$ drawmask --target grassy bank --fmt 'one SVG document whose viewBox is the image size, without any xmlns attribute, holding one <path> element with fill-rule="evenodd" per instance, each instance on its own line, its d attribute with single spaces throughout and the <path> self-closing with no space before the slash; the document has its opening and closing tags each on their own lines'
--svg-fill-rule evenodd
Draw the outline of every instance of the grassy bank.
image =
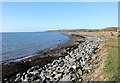
<svg viewBox="0 0 120 83">
<path fill-rule="evenodd" d="M 120 75 L 117 75 L 120 73 L 117 71 L 120 71 L 120 68 L 118 68 L 118 57 L 119 59 L 118 54 L 118 39 L 117 34 L 118 36 L 117 32 L 113 32 L 114 36 L 111 36 L 110 33 L 106 32 L 107 33 L 99 32 L 80 32 L 78 33 L 86 34 L 90 34 L 94 35 L 92 34 L 104 36 L 107 40 L 106 43 L 103 44 L 103 48 L 105 48 L 105 58 L 104 62 L 103 67 L 101 70 L 102 73 L 100 75 L 104 78 L 101 80 L 108 81 L 115 81 L 120 80 Z"/>
<path fill-rule="evenodd" d="M 119 79 L 118 72 L 118 40 L 117 33 L 115 36 L 111 36 L 106 34 L 103 35 L 107 38 L 107 41 L 104 45 L 103 47 L 106 48 L 106 57 L 105 55 L 106 58 L 104 64 L 104 66 L 102 72 L 105 79 L 105 80 L 110 81 L 115 81 Z"/>
</svg>

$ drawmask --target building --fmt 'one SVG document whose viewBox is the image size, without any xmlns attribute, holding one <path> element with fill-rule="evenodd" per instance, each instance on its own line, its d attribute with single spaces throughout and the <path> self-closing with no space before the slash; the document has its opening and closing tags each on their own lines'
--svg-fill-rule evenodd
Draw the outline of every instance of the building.
<svg viewBox="0 0 120 83">
<path fill-rule="evenodd" d="M 117 32 L 120 33 L 120 28 L 119 29 L 118 27 Z"/>
</svg>

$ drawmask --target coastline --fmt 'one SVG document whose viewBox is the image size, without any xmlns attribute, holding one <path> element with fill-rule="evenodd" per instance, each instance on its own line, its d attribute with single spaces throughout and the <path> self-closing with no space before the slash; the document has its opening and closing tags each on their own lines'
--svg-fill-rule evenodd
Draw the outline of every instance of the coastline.
<svg viewBox="0 0 120 83">
<path fill-rule="evenodd" d="M 2 73 L 3 71 L 2 75 L 2 79 L 7 78 L 14 78 L 17 73 L 22 73 L 26 71 L 33 66 L 39 65 L 43 66 L 48 63 L 52 62 L 53 60 L 58 58 L 59 57 L 63 57 L 67 55 L 67 52 L 64 52 L 64 49 L 68 48 L 66 47 L 72 48 L 73 46 L 73 49 L 69 49 L 68 51 L 70 52 L 71 50 L 75 49 L 78 44 L 78 43 L 79 42 L 75 43 L 72 42 L 76 42 L 74 41 L 78 39 L 74 36 L 69 35 L 71 34 L 62 34 L 68 36 L 69 38 L 70 39 L 66 42 L 60 45 L 58 45 L 58 46 L 51 49 L 45 50 L 41 52 L 34 55 L 26 56 L 22 58 L 27 58 L 22 60 L 21 59 L 20 57 L 20 60 L 21 61 L 16 61 L 7 63 L 2 63 Z M 37 59 L 38 61 L 38 62 L 36 61 Z M 26 68 L 23 67 L 26 66 Z M 15 59 L 18 60 L 19 60 L 19 59 Z M 34 61 L 34 65 L 33 63 Z M 40 63 L 42 64 L 39 64 Z M 16 71 L 13 71 L 14 70 Z"/>
<path fill-rule="evenodd" d="M 26 59 L 31 57 L 37 56 L 39 53 L 56 48 L 58 45 L 61 45 L 63 44 L 69 40 L 69 37 L 68 36 L 65 36 L 63 35 L 65 32 L 63 33 L 61 32 L 62 33 L 54 34 L 54 33 L 56 33 L 56 32 L 49 32 L 51 34 L 51 33 L 54 34 L 56 36 L 59 34 L 59 35 L 66 37 L 66 39 L 63 38 L 63 40 L 58 38 L 58 42 L 56 41 L 55 44 L 51 46 L 51 45 L 50 46 L 48 45 L 49 46 L 41 50 L 39 48 L 38 49 L 36 49 L 36 51 L 33 51 L 31 49 L 30 54 L 27 54 L 27 53 L 23 54 L 22 56 L 19 56 L 14 58 L 15 57 L 8 59 L 6 58 L 6 59 L 3 59 L 0 61 L 0 65 L 1 63 L 6 64 L 11 62 L 17 62 L 27 58 Z M 46 33 L 46 32 L 42 32 L 43 33 L 43 35 L 46 35 L 44 33 Z M 48 39 L 46 37 L 42 38 L 43 39 L 45 38 L 45 39 Z M 32 33 L 34 36 L 35 32 Z M 42 41 L 38 39 L 38 41 Z M 13 56 L 17 56 L 17 52 L 16 55 Z M 57 39 L 53 37 L 54 39 Z M 31 48 L 30 46 L 29 48 Z M 41 36 L 38 36 L 41 37 Z M 13 55 L 11 54 L 11 55 Z M 41 32 L 40 32 L 41 33 Z M 48 33 L 48 32 L 47 32 Z M 48 42 L 49 43 L 49 42 Z M 53 42 L 52 42 L 53 43 Z M 57 42 L 57 43 L 56 42 Z M 59 43 L 58 42 L 59 42 Z M 57 44 L 58 43 L 58 44 Z M 5 47 L 4 47 L 5 48 Z M 4 54 L 3 54 L 4 55 Z M 4 57 L 3 58 L 4 58 Z"/>
<path fill-rule="evenodd" d="M 81 50 L 81 52 L 83 52 L 82 49 L 84 49 L 85 51 L 86 46 L 85 48 L 86 44 L 83 44 L 87 42 L 88 43 L 92 42 L 93 45 L 95 42 L 95 46 L 96 45 L 96 41 L 98 38 L 99 42 L 98 43 L 97 41 L 97 46 L 94 47 L 96 48 L 91 47 L 93 48 L 89 50 L 92 52 L 89 54 L 94 54 L 98 47 L 96 47 L 100 45 L 98 44 L 100 43 L 105 39 L 100 37 L 89 35 L 78 34 L 74 34 L 68 33 L 65 35 L 70 36 L 70 40 L 62 45 L 59 46 L 53 49 L 43 52 L 38 54 L 38 56 L 35 56 L 31 58 L 29 58 L 25 60 L 18 62 L 13 62 L 6 65 L 3 65 L 3 76 L 4 81 L 7 81 L 11 79 L 11 78 L 14 79 L 17 77 L 15 75 L 19 73 L 21 77 L 21 74 L 26 72 L 27 76 L 29 74 L 28 71 L 28 69 L 33 68 L 37 68 L 34 66 L 38 66 L 38 64 L 40 68 L 45 68 L 43 67 L 49 63 L 50 64 L 51 64 L 56 60 L 62 58 L 64 59 L 67 56 L 69 60 L 68 54 L 69 55 L 73 56 L 74 54 L 74 51 L 77 50 Z M 92 55 L 91 56 L 87 56 L 88 61 L 90 60 Z M 84 57 L 82 64 L 84 65 L 86 64 L 83 64 L 85 58 Z M 79 54 L 79 53 L 80 52 L 75 52 L 75 54 L 78 53 L 78 54 L 79 55 L 82 53 Z M 82 56 L 78 56 L 76 57 L 78 58 L 77 59 L 81 57 Z M 8 68 L 10 69 L 8 70 L 4 70 L 4 69 Z M 12 73 L 13 67 L 15 71 L 13 72 Z M 95 40 L 91 40 L 92 37 Z M 62 80 L 65 80 L 65 78 L 62 78 Z M 80 66 L 81 62 L 79 65 L 80 68 L 81 64 Z M 83 71 L 82 68 L 81 71 Z M 43 55 L 45 56 L 40 56 Z M 7 78 L 9 79 L 4 79 Z M 75 58 L 76 56 L 74 56 Z M 74 60 L 74 58 L 72 59 Z M 17 81 L 19 81 L 18 79 Z M 69 70 L 69 67 L 68 68 Z"/>
</svg>

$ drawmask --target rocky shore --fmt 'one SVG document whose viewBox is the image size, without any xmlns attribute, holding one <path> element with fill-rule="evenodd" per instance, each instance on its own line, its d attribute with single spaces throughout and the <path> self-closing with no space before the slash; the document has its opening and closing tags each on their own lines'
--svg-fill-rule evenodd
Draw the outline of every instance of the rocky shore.
<svg viewBox="0 0 120 83">
<path fill-rule="evenodd" d="M 53 81 L 57 82 L 64 81 L 73 81 L 71 82 L 82 81 L 84 78 L 85 74 L 86 74 L 91 71 L 89 69 L 93 66 L 90 64 L 90 60 L 91 62 L 93 55 L 94 57 L 98 48 L 99 50 L 100 45 L 105 39 L 104 37 L 92 35 L 75 34 L 67 33 L 66 35 L 72 36 L 74 41 L 70 41 L 72 42 L 68 44 L 68 45 L 64 47 L 65 43 L 63 46 L 59 47 L 59 48 L 63 49 L 61 51 L 57 49 L 57 51 L 51 52 L 52 53 L 51 55 L 50 52 L 45 52 L 45 54 L 50 55 L 46 57 L 45 58 L 47 61 L 47 57 L 49 59 L 50 56 L 53 55 L 57 54 L 55 58 L 50 61 L 49 61 L 45 64 L 41 66 L 42 62 L 35 65 L 30 66 L 31 68 L 27 67 L 29 68 L 24 72 L 16 74 L 16 77 L 15 75 L 14 80 L 9 80 L 9 82 L 21 82 L 26 81 L 30 82 L 30 83 L 35 81 L 42 82 L 48 82 Z M 4 81 L 8 81 L 6 78 L 4 78 Z M 26 61 L 30 60 L 32 61 L 32 59 L 29 59 Z M 33 58 L 35 59 L 34 60 L 39 60 L 37 59 Z M 61 48 L 65 47 L 64 48 L 64 49 Z M 34 61 L 32 63 L 34 64 Z M 60 57 L 61 56 L 63 57 Z"/>
</svg>

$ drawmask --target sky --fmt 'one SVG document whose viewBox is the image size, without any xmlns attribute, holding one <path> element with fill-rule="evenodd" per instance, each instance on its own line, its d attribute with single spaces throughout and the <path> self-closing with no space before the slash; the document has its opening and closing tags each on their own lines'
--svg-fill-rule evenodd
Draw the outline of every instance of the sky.
<svg viewBox="0 0 120 83">
<path fill-rule="evenodd" d="M 118 25 L 118 3 L 116 2 L 3 2 L 2 5 L 2 27 L 3 25 L 2 31 L 5 32 L 30 32 L 41 31 L 50 30 L 67 29 L 99 29 L 107 27 L 117 27 Z"/>
</svg>

